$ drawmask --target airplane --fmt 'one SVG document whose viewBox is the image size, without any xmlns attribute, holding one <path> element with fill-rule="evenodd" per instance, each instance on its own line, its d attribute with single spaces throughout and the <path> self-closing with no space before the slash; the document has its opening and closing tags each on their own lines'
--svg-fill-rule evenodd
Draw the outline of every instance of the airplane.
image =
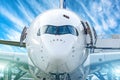
<svg viewBox="0 0 120 80">
<path fill-rule="evenodd" d="M 37 16 L 32 22 L 30 27 L 24 27 L 24 28 L 21 34 L 20 42 L 0 40 L 0 44 L 2 44 L 14 46 L 23 47 L 27 49 L 28 54 L 20 54 L 13 52 L 14 53 L 8 52 L 0 52 L 0 60 L 7 61 L 9 61 L 16 64 L 19 64 L 23 71 L 24 69 L 24 71 L 28 69 L 32 75 L 34 75 L 35 80 L 87 80 L 87 76 L 92 73 L 94 73 L 100 70 L 101 65 L 112 62 L 120 61 L 120 52 L 111 52 L 113 51 L 108 52 L 100 51 L 101 50 L 120 50 L 120 44 L 114 44 L 110 45 L 109 43 L 114 43 L 112 42 L 117 41 L 117 43 L 120 43 L 120 39 L 112 39 L 108 40 L 104 39 L 97 39 L 97 35 L 94 28 L 90 26 L 88 22 L 83 20 L 82 18 L 78 17 L 78 15 L 71 11 L 66 9 L 66 0 L 60 0 L 60 8 L 58 9 L 52 9 L 45 12 Z M 19 79 L 25 73 L 18 73 L 14 79 L 15 80 Z M 11 80 L 11 77 L 8 76 L 8 80 Z M 27 68 L 24 66 L 28 66 Z M 39 75 L 36 73 L 40 73 Z M 97 52 L 95 51 L 98 50 Z M 94 67 L 91 66 L 96 66 Z"/>
</svg>

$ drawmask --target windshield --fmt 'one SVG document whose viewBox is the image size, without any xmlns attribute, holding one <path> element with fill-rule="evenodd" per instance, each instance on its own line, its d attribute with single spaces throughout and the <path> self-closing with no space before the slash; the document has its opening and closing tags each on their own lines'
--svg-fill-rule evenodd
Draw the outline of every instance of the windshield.
<svg viewBox="0 0 120 80">
<path fill-rule="evenodd" d="M 76 28 L 70 25 L 56 26 L 51 25 L 47 25 L 43 27 L 41 31 L 43 31 L 40 33 L 45 34 L 49 34 L 58 35 L 71 34 L 77 36 L 78 36 L 78 32 Z M 38 32 L 40 32 L 39 29 Z"/>
</svg>

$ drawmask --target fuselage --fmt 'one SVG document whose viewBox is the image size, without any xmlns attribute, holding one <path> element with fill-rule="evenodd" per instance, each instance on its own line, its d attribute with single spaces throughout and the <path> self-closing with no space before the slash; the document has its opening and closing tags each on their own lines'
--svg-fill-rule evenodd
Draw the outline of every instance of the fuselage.
<svg viewBox="0 0 120 80">
<path fill-rule="evenodd" d="M 39 15 L 32 23 L 27 32 L 26 43 L 26 45 L 30 58 L 36 67 L 37 67 L 41 70 L 47 73 L 66 73 L 74 71 L 77 68 L 83 63 L 87 56 L 86 49 L 85 50 L 86 42 L 84 33 L 84 29 L 81 23 L 81 19 L 74 13 L 70 11 L 63 9 L 53 9 L 55 10 L 51 10 L 44 12 L 45 13 Z"/>
</svg>

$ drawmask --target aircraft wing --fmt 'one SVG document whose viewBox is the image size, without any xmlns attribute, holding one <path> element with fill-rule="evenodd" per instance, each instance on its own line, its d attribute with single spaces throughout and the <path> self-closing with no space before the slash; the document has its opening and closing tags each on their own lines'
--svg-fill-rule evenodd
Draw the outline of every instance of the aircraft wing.
<svg viewBox="0 0 120 80">
<path fill-rule="evenodd" d="M 23 41 L 26 39 L 27 31 L 27 27 L 25 26 L 21 34 L 20 41 L 19 42 L 15 41 L 12 41 L 0 40 L 0 44 L 2 44 L 14 46 L 22 47 L 26 47 L 26 43 Z"/>
<path fill-rule="evenodd" d="M 0 40 L 0 44 L 10 45 L 15 46 L 21 47 L 25 47 L 25 43 L 22 44 L 24 45 L 20 45 L 20 42 L 14 41 L 12 41 Z"/>
<path fill-rule="evenodd" d="M 89 67 L 90 69 L 90 73 L 93 74 L 98 75 L 96 76 L 102 78 L 103 74 L 107 69 L 108 71 L 106 74 L 105 72 L 106 75 L 110 73 L 111 76 L 113 74 L 109 72 L 113 70 L 111 70 L 111 69 L 117 66 L 119 66 L 120 68 L 119 64 L 120 60 L 120 38 L 107 38 L 105 39 L 97 39 L 96 45 L 88 47 L 89 48 L 91 49 L 90 53 L 87 58 L 85 62 L 84 63 L 84 67 L 87 67 L 85 68 Z M 109 74 L 108 77 L 110 77 Z"/>
<path fill-rule="evenodd" d="M 42 73 L 42 71 L 35 67 L 35 66 L 32 62 L 28 56 L 29 55 L 25 53 L 11 52 L 4 52 L 0 51 L 0 73 L 5 75 L 4 76 L 3 78 L 6 80 L 20 80 L 18 79 L 23 80 L 38 80 L 40 79 L 41 80 L 41 77 L 42 79 L 45 75 L 46 74 Z M 1 72 L 1 69 L 4 69 L 5 71 L 6 72 Z M 1 80 L 1 76 L 0 75 L 0 80 Z M 40 78 L 38 79 L 36 78 Z"/>
<path fill-rule="evenodd" d="M 34 66 L 32 62 L 28 56 L 28 54 L 26 53 L 10 52 L 0 51 L 0 69 L 1 67 L 6 69 L 4 70 L 7 70 L 6 73 L 2 72 L 0 73 L 5 75 L 3 78 L 6 80 L 11 80 L 13 79 L 15 80 L 22 79 L 20 80 L 25 79 L 29 80 L 34 80 L 33 74 L 35 77 L 37 72 L 39 75 L 38 70 L 35 66 Z M 26 47 L 24 42 L 22 41 L 24 40 L 20 40 L 20 42 L 14 41 L 10 41 L 0 40 L 0 44 L 9 45 L 19 47 Z M 14 75 L 14 79 L 13 77 Z M 10 76 L 7 76 L 8 75 Z"/>
<path fill-rule="evenodd" d="M 89 68 L 89 72 L 90 72 L 89 76 L 94 77 L 92 76 L 96 77 L 95 76 L 100 80 L 106 80 L 107 77 L 107 80 L 114 80 L 118 77 L 116 76 L 119 76 L 120 72 L 120 52 L 100 52 L 98 53 L 93 53 L 88 55 L 88 57 L 84 63 L 84 68 Z"/>
<path fill-rule="evenodd" d="M 96 48 L 94 49 L 101 49 L 99 48 L 104 49 L 120 49 L 120 38 L 108 38 L 106 39 L 97 39 L 96 46 L 95 44 Z"/>
<path fill-rule="evenodd" d="M 94 50 L 91 52 L 90 53 L 90 54 L 87 59 L 84 65 L 86 66 L 90 65 L 103 63 L 107 62 L 112 61 L 120 60 L 120 35 L 112 35 L 112 38 L 106 38 L 102 39 L 104 38 L 98 39 L 97 40 L 97 41 L 95 45 L 93 46 L 87 47 Z"/>
<path fill-rule="evenodd" d="M 18 79 L 22 80 L 26 80 L 24 79 L 30 80 L 34 80 L 34 79 L 31 73 L 32 72 L 37 69 L 33 67 L 35 66 L 31 63 L 30 64 L 30 60 L 27 54 L 25 53 L 20 53 L 16 52 L 18 53 L 14 52 L 4 52 L 0 51 L 0 74 L 5 76 L 0 76 L 0 79 L 0 80 L 4 80 L 3 79 L 7 80 L 14 80 L 12 79 L 16 80 L 20 80 Z M 2 72 L 3 69 L 4 72 Z M 4 78 L 2 79 L 1 78 Z"/>
<path fill-rule="evenodd" d="M 120 52 L 104 52 L 100 53 L 95 53 L 89 54 L 87 59 L 84 64 L 84 66 L 88 66 L 93 65 L 101 64 L 109 62 L 120 61 Z"/>
<path fill-rule="evenodd" d="M 4 52 L 0 51 L 0 60 L 12 62 L 20 64 L 18 63 L 21 63 L 28 64 L 28 60 L 29 58 L 27 54 L 26 53 L 22 53 L 8 52 Z"/>
</svg>

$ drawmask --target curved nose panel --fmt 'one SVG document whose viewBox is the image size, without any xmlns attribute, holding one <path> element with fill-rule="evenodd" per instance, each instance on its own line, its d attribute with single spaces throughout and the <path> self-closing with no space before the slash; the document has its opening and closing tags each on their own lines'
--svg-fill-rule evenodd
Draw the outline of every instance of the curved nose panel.
<svg viewBox="0 0 120 80">
<path fill-rule="evenodd" d="M 64 71 L 68 71 L 66 64 L 65 64 L 67 60 L 67 56 L 68 58 L 69 56 L 70 55 L 73 44 L 76 42 L 77 38 L 76 36 L 68 34 L 66 35 L 61 35 L 57 36 L 59 35 L 53 35 L 45 34 L 41 36 L 41 38 L 42 42 L 47 50 L 49 58 L 50 58 L 49 61 L 49 65 L 48 67 L 49 71 L 54 72 L 56 72 L 56 71 L 51 70 L 53 69 L 54 66 L 54 69 L 57 68 L 56 70 L 58 70 L 57 72 L 61 71 L 64 72 Z"/>
<path fill-rule="evenodd" d="M 51 57 L 52 59 L 52 57 L 56 58 L 60 59 L 58 58 L 63 58 L 67 56 L 68 56 L 69 53 L 74 43 L 77 39 L 77 37 L 72 35 L 67 34 L 69 35 L 62 35 L 60 36 L 54 35 L 45 34 L 41 36 L 42 42 L 45 46 L 49 53 L 49 54 Z"/>
</svg>

